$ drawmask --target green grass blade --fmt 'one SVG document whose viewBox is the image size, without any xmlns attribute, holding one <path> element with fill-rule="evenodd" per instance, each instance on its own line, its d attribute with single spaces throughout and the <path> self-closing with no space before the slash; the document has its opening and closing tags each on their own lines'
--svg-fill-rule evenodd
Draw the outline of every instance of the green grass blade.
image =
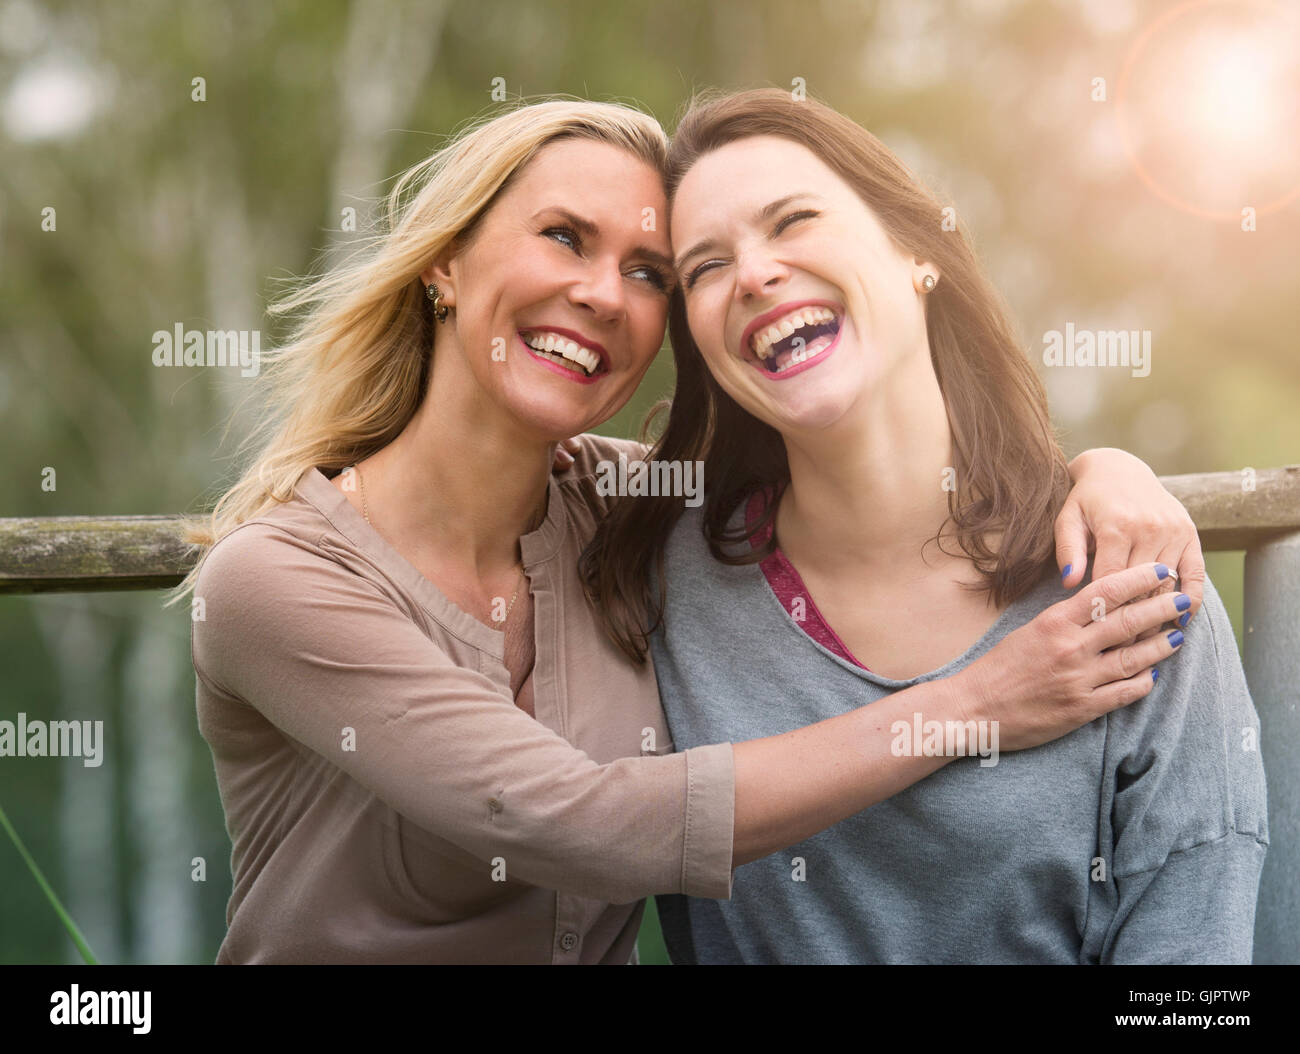
<svg viewBox="0 0 1300 1054">
<path fill-rule="evenodd" d="M 0 823 L 5 829 L 51 904 L 87 964 L 98 965 L 97 961 L 75 923 L 64 909 L 35 862 L 26 849 L 18 835 L 10 823 L 2 807 L 0 807 Z"/>
</svg>

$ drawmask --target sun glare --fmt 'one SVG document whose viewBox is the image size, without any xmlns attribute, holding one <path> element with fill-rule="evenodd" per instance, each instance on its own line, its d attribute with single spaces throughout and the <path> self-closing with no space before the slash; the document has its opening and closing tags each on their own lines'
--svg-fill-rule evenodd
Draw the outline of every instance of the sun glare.
<svg viewBox="0 0 1300 1054">
<path fill-rule="evenodd" d="M 1300 44 L 1296 20 L 1271 3 L 1203 0 L 1171 9 L 1139 35 L 1127 57 L 1117 94 L 1121 135 L 1138 176 L 1163 200 L 1193 213 L 1219 219 L 1237 219 L 1246 206 L 1260 214 L 1283 207 L 1300 195 Z"/>
</svg>

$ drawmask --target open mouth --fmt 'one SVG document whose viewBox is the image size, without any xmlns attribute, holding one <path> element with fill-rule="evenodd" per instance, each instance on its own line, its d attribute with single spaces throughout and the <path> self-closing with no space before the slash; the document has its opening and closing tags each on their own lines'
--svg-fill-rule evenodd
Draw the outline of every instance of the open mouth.
<svg viewBox="0 0 1300 1054">
<path fill-rule="evenodd" d="M 770 322 L 755 328 L 748 341 L 748 350 L 754 364 L 769 374 L 781 374 L 818 357 L 834 345 L 842 324 L 842 317 L 830 308 L 818 305 L 806 305 L 793 309 Z"/>
<path fill-rule="evenodd" d="M 519 330 L 519 337 L 534 356 L 574 375 L 575 380 L 593 379 L 609 371 L 606 356 L 602 348 L 590 346 L 574 339 L 572 334 L 549 329 Z"/>
</svg>

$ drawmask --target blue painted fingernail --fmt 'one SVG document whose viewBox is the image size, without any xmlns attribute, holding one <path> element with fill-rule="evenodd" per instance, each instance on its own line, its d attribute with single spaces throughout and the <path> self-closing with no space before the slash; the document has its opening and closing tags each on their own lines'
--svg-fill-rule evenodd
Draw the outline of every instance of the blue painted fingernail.
<svg viewBox="0 0 1300 1054">
<path fill-rule="evenodd" d="M 1184 639 L 1184 634 L 1180 631 L 1174 631 L 1168 635 L 1168 640 L 1171 646 L 1176 648 L 1176 647 L 1180 646 Z"/>
<path fill-rule="evenodd" d="M 1166 565 L 1157 562 L 1155 569 L 1158 579 L 1162 580 L 1169 576 L 1169 570 Z"/>
<path fill-rule="evenodd" d="M 1191 616 L 1190 612 L 1186 612 L 1178 619 L 1180 626 L 1186 626 Z"/>
<path fill-rule="evenodd" d="M 1175 606 L 1177 611 L 1187 611 L 1191 605 L 1191 601 L 1189 596 L 1180 592 L 1175 599 Z"/>
<path fill-rule="evenodd" d="M 1158 680 L 1159 673 L 1157 668 L 1153 667 L 1152 672 L 1152 676 L 1153 682 Z"/>
<path fill-rule="evenodd" d="M 1069 576 L 1072 570 L 1072 563 L 1066 565 L 1066 566 L 1061 573 L 1062 580 Z"/>
</svg>

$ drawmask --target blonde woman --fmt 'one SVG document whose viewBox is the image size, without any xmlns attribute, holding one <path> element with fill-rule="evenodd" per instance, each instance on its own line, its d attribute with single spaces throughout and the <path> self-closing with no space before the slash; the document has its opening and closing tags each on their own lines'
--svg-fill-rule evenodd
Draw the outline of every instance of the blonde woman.
<svg viewBox="0 0 1300 1054">
<path fill-rule="evenodd" d="M 1141 675 L 1115 680 L 1112 657 L 1075 646 L 1072 660 L 997 700 L 980 694 L 997 670 L 1026 668 L 1041 649 L 1083 641 L 1088 626 L 1044 618 L 1004 642 L 973 675 L 922 685 L 889 701 L 778 737 L 673 752 L 651 667 L 630 662 L 605 636 L 577 575 L 578 558 L 609 506 L 594 484 L 598 463 L 642 448 L 584 434 L 568 471 L 552 476 L 558 441 L 606 422 L 631 396 L 661 344 L 674 275 L 664 216 L 665 135 L 653 119 L 618 105 L 549 100 L 484 121 L 399 180 L 390 202 L 389 230 L 362 259 L 316 280 L 281 307 L 303 312 L 296 332 L 268 369 L 272 418 L 253 463 L 193 534 L 204 559 L 182 588 L 205 600 L 192 637 L 200 729 L 211 747 L 233 849 L 234 884 L 219 962 L 629 962 L 645 897 L 661 891 L 727 898 L 735 868 L 862 810 L 946 765 L 949 758 L 891 756 L 889 721 L 919 708 L 938 719 L 988 713 L 1001 721 L 1003 751 L 1042 743 L 1149 692 L 1151 664 L 1173 651 L 1163 637 L 1125 643 L 1118 631 L 1087 636 L 1127 648 Z M 1167 522 L 1167 498 L 1143 467 L 1096 472 L 1085 512 L 1095 522 L 1146 505 L 1161 508 L 1135 531 Z M 1155 591 L 1165 569 L 1146 561 L 1083 589 L 1070 613 L 1100 594 L 1117 604 Z M 1165 593 L 1134 602 L 1135 626 L 1152 629 L 1176 613 Z M 1192 538 L 1185 516 L 1167 533 Z"/>
</svg>

